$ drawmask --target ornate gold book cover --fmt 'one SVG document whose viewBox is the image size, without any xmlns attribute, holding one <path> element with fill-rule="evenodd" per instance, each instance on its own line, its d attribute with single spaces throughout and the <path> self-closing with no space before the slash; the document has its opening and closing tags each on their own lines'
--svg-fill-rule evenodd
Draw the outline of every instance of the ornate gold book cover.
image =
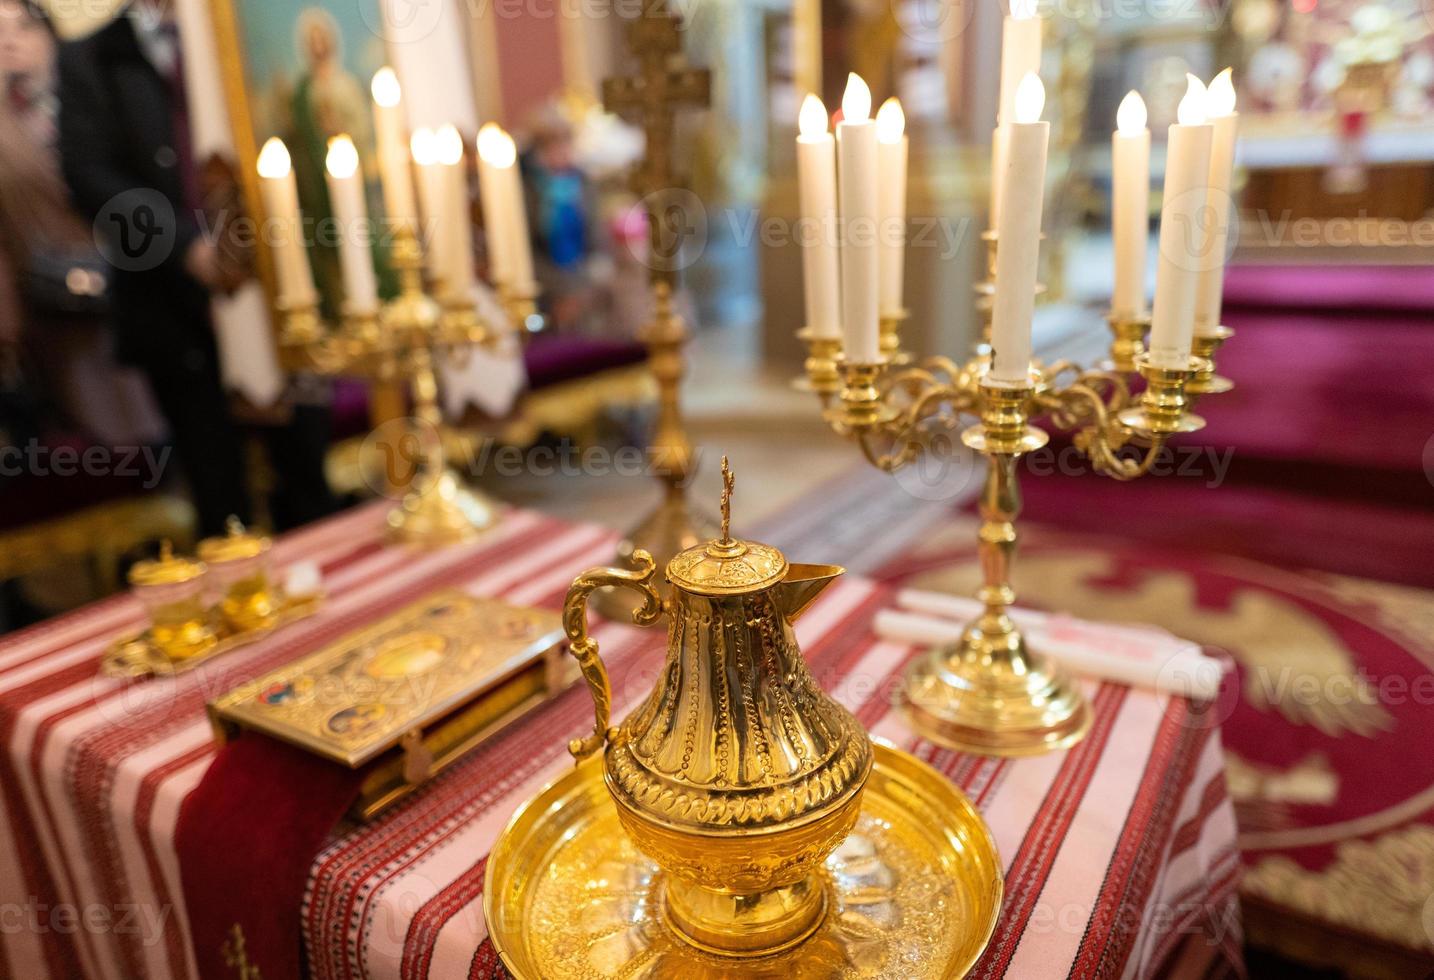
<svg viewBox="0 0 1434 980">
<path fill-rule="evenodd" d="M 221 744 L 246 729 L 261 732 L 351 768 L 361 768 L 392 752 L 395 757 L 374 768 L 380 782 L 417 784 L 432 775 L 505 722 L 552 696 L 571 678 L 561 659 L 562 624 L 558 614 L 449 590 L 427 598 L 292 663 L 242 685 L 209 705 L 210 718 Z"/>
</svg>

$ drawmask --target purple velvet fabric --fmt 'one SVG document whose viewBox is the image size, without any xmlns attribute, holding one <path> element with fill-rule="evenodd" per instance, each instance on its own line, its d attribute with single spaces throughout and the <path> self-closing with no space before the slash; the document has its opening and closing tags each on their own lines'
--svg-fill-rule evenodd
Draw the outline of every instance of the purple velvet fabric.
<svg viewBox="0 0 1434 980">
<path fill-rule="evenodd" d="M 588 376 L 598 372 L 642 362 L 647 356 L 645 347 L 638 342 L 585 336 L 538 335 L 531 339 L 525 347 L 524 355 L 531 391 L 566 381 Z"/>
<path fill-rule="evenodd" d="M 1327 311 L 1334 310 L 1395 310 L 1434 312 L 1434 266 L 1323 266 L 1237 265 L 1227 269 L 1225 284 L 1225 304 L 1227 308 L 1248 306 L 1255 307 Z"/>
</svg>

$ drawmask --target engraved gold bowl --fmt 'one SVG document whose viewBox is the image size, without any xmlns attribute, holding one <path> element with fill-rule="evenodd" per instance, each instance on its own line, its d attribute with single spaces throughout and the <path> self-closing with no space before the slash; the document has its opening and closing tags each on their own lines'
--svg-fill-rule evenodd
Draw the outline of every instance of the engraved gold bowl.
<svg viewBox="0 0 1434 980">
<path fill-rule="evenodd" d="M 875 758 L 851 832 L 808 881 L 817 890 L 819 915 L 809 933 L 793 945 L 769 955 L 738 960 L 702 950 L 693 944 L 688 922 L 681 937 L 666 919 L 672 878 L 632 843 L 604 781 L 601 757 L 591 757 L 550 785 L 514 815 L 489 857 L 483 905 L 490 937 L 504 964 L 517 980 L 559 980 L 608 976 L 728 980 L 735 971 L 746 977 L 794 980 L 849 978 L 935 980 L 963 977 L 987 946 L 998 916 L 1003 890 L 1002 866 L 987 827 L 970 800 L 933 769 L 904 752 L 874 741 Z"/>
</svg>

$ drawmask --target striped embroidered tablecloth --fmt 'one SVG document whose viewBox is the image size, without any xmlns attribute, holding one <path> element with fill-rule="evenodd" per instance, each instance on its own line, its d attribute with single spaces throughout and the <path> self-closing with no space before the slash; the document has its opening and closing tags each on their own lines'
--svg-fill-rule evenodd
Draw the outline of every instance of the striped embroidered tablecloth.
<svg viewBox="0 0 1434 980">
<path fill-rule="evenodd" d="M 119 597 L 0 640 L 0 980 L 194 978 L 173 841 L 177 811 L 214 756 L 203 704 L 237 683 L 318 647 L 440 588 L 454 586 L 519 603 L 557 607 L 576 572 L 611 559 L 613 534 L 518 510 L 478 542 L 429 554 L 384 547 L 380 507 L 367 507 L 289 536 L 275 544 L 276 561 L 314 560 L 323 567 L 329 598 L 319 615 L 181 678 L 134 684 L 96 676 L 106 642 L 141 622 L 135 602 Z M 1090 686 L 1097 719 L 1091 737 L 1071 751 L 1020 761 L 981 759 L 940 750 L 913 737 L 889 706 L 891 691 L 914 650 L 875 639 L 868 622 L 891 599 L 887 587 L 850 575 L 823 595 L 797 629 L 817 680 L 855 711 L 872 732 L 937 766 L 975 799 L 988 819 L 1008 871 L 1007 901 L 991 947 L 975 977 L 1136 977 L 1241 972 L 1239 921 L 1232 893 L 1237 865 L 1218 734 L 1189 703 L 1104 684 Z M 337 834 L 315 862 L 303 915 L 311 972 L 315 978 L 486 978 L 500 975 L 481 912 L 486 854 L 514 809 L 567 767 L 566 740 L 591 726 L 591 700 L 577 687 L 511 728 L 378 822 Z M 605 624 L 595 632 L 612 669 L 618 718 L 652 685 L 663 654 L 664 631 Z"/>
</svg>

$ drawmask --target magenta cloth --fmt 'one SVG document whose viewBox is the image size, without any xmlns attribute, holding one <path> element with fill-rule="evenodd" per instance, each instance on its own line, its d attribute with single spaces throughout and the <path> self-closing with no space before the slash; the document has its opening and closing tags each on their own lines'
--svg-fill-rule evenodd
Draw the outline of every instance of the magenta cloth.
<svg viewBox="0 0 1434 980">
<path fill-rule="evenodd" d="M 576 335 L 551 335 L 539 334 L 528 341 L 524 349 L 524 359 L 531 389 L 536 390 L 566 381 L 589 376 L 598 372 L 640 363 L 647 358 L 646 348 L 638 342 Z"/>
<path fill-rule="evenodd" d="M 139 609 L 124 597 L 0 641 L 0 908 L 28 905 L 148 909 L 152 917 L 127 930 L 24 930 L 4 936 L 0 977 L 48 980 L 112 977 L 194 980 L 174 839 L 176 814 L 214 763 L 204 700 L 444 587 L 557 609 L 576 573 L 611 560 L 616 534 L 517 511 L 477 541 L 427 553 L 384 546 L 382 505 L 354 511 L 276 542 L 278 563 L 310 558 L 323 564 L 328 597 L 319 615 L 175 680 L 134 685 L 96 676 L 97 658 L 115 634 L 138 623 Z M 1095 718 L 1091 736 L 1069 751 L 1023 760 L 984 759 L 938 749 L 908 731 L 889 694 L 917 650 L 875 638 L 871 618 L 892 600 L 890 586 L 852 574 L 824 593 L 796 627 L 815 677 L 874 733 L 936 766 L 985 812 L 1007 870 L 1007 901 L 992 947 L 973 976 L 1030 979 L 1170 976 L 1172 962 L 1197 957 L 1200 977 L 1241 971 L 1234 817 L 1225 789 L 1220 737 L 1191 703 L 1110 684 L 1089 684 Z M 444 980 L 498 975 L 482 912 L 487 853 L 515 809 L 572 764 L 564 746 L 593 723 L 591 699 L 579 685 L 513 726 L 376 822 L 333 835 L 310 868 L 301 925 L 313 979 Z M 614 712 L 624 715 L 650 688 L 666 632 L 606 623 L 597 631 L 614 683 Z M 832 560 L 829 528 L 777 536 L 798 560 Z"/>
<path fill-rule="evenodd" d="M 1219 371 L 1237 384 L 1235 391 L 1203 400 L 1198 410 L 1210 425 L 1190 440 L 1221 448 L 1234 447 L 1241 456 L 1326 462 L 1394 470 L 1423 471 L 1426 446 L 1434 430 L 1434 323 L 1427 315 L 1401 317 L 1238 310 L 1230 310 L 1224 318 L 1237 335 L 1218 353 Z"/>
<path fill-rule="evenodd" d="M 1434 265 L 1380 266 L 1278 265 L 1242 264 L 1227 268 L 1224 291 L 1226 307 L 1254 307 L 1328 311 L 1333 310 L 1434 311 Z"/>
</svg>

